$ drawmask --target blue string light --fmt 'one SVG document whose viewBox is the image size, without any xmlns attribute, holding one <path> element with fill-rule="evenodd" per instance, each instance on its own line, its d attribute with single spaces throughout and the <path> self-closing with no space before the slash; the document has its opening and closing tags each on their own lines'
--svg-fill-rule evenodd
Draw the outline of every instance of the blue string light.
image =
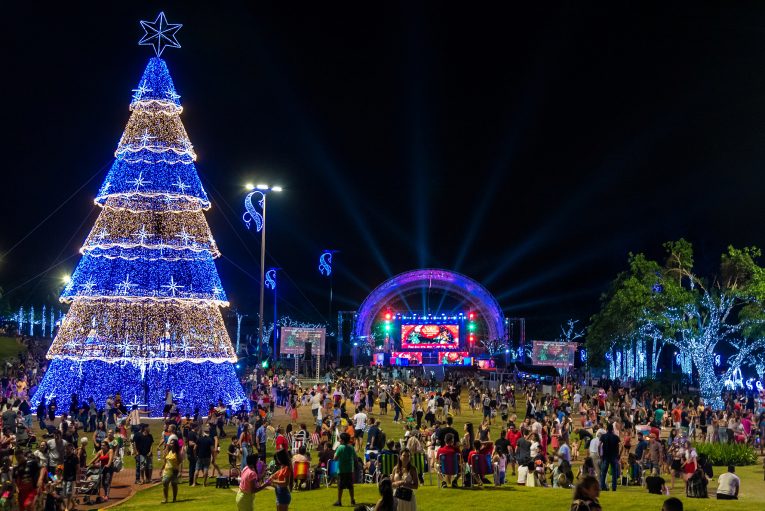
<svg viewBox="0 0 765 511">
<path fill-rule="evenodd" d="M 319 270 L 320 274 L 326 276 L 330 276 L 332 272 L 332 265 L 331 267 L 333 251 L 325 251 L 320 255 L 319 260 Z"/>
<path fill-rule="evenodd" d="M 51 363 L 44 379 L 32 399 L 32 408 L 36 407 L 44 397 L 48 401 L 55 396 L 59 410 L 68 410 L 71 402 L 71 394 L 77 394 L 80 402 L 86 402 L 91 396 L 101 407 L 108 397 L 120 391 L 125 402 L 136 399 L 148 404 L 152 416 L 162 416 L 166 388 L 171 390 L 183 413 L 193 413 L 196 407 L 206 413 L 210 404 L 216 404 L 219 399 L 237 409 L 242 405 L 249 406 L 234 368 L 231 363 L 217 364 L 211 362 L 197 363 L 186 362 L 168 365 L 158 363 L 150 366 L 125 363 L 109 363 L 98 361 L 81 362 L 64 359 L 55 359 Z M 148 403 L 144 400 L 148 391 Z"/>
<path fill-rule="evenodd" d="M 55 395 L 59 409 L 66 410 L 73 392 L 84 400 L 92 396 L 100 407 L 109 395 L 121 390 L 126 401 L 145 403 L 154 416 L 163 413 L 165 390 L 170 388 L 184 411 L 203 410 L 219 399 L 235 408 L 249 405 L 234 370 L 235 355 L 218 307 L 229 305 L 213 260 L 220 255 L 203 213 L 211 205 L 194 166 L 196 156 L 180 118 L 182 108 L 167 66 L 160 57 L 150 59 L 129 104 L 132 112 L 116 150 L 114 162 L 95 200 L 103 209 L 81 249 L 83 256 L 61 295 L 61 301 L 72 304 L 47 355 L 52 361 L 33 399 L 33 406 Z M 180 26 L 168 25 L 162 13 L 153 24 L 141 23 L 148 32 L 141 42 L 154 45 L 158 56 Z"/>
</svg>

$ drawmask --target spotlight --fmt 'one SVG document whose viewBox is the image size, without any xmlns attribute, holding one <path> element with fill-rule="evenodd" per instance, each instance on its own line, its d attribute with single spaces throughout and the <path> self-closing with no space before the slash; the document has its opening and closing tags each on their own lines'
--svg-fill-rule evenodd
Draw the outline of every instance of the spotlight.
<svg viewBox="0 0 765 511">
<path fill-rule="evenodd" d="M 272 191 L 276 192 L 280 192 L 284 189 L 280 186 L 275 186 L 271 188 Z"/>
<path fill-rule="evenodd" d="M 246 185 L 245 183 L 245 188 L 249 191 L 251 191 L 255 189 L 255 185 L 251 183 L 247 183 Z"/>
<path fill-rule="evenodd" d="M 61 278 L 61 279 L 64 284 L 68 284 L 71 280 L 71 276 L 69 275 L 63 275 Z"/>
<path fill-rule="evenodd" d="M 256 187 L 259 190 L 268 190 L 269 188 L 270 187 L 266 184 L 257 184 Z"/>
</svg>

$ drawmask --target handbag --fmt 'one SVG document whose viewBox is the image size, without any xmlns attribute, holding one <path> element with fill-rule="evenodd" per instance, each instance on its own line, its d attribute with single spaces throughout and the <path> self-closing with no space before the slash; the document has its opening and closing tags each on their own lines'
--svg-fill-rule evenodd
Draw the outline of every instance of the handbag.
<svg viewBox="0 0 765 511">
<path fill-rule="evenodd" d="M 413 489 L 401 486 L 397 488 L 394 494 L 395 498 L 405 501 L 411 501 L 413 494 Z"/>
</svg>

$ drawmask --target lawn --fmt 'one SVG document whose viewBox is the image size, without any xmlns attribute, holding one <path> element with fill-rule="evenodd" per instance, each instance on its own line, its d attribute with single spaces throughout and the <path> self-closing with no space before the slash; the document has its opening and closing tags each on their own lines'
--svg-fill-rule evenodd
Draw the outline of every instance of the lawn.
<svg viewBox="0 0 765 511">
<path fill-rule="evenodd" d="M 467 509 L 506 509 L 512 507 L 516 509 L 537 509 L 542 505 L 545 511 L 568 510 L 571 502 L 571 490 L 545 488 L 528 488 L 507 485 L 501 488 L 443 490 L 434 486 L 425 485 L 416 491 L 418 509 L 425 511 L 463 511 Z M 765 487 L 762 478 L 762 469 L 750 467 L 741 470 L 743 491 L 739 502 L 682 498 L 688 511 L 721 510 L 761 511 L 765 506 Z M 197 487 L 191 488 L 186 485 L 179 488 L 179 502 L 167 506 L 179 511 L 196 511 L 203 509 L 209 511 L 234 509 L 234 493 L 230 490 Z M 605 511 L 659 511 L 665 497 L 649 494 L 641 488 L 631 487 L 626 489 L 620 488 L 616 493 L 606 492 L 601 495 L 601 503 Z M 328 489 L 294 492 L 290 510 L 301 511 L 313 511 L 319 509 L 332 509 L 331 505 L 336 498 L 336 489 L 332 487 Z M 129 501 L 116 507 L 120 511 L 147 509 L 158 505 L 162 499 L 162 489 L 160 485 L 140 492 Z M 378 498 L 376 485 L 356 485 L 356 502 L 374 504 Z M 256 509 L 267 509 L 275 505 L 273 491 L 265 490 L 256 496 Z M 352 508 L 346 491 L 343 500 L 346 509 Z M 673 495 L 681 496 L 677 490 Z"/>
<path fill-rule="evenodd" d="M 444 490 L 427 484 L 417 491 L 418 510 L 463 511 L 466 505 L 473 509 L 490 509 L 496 506 L 498 497 L 508 505 L 538 507 L 542 503 L 546 510 L 567 510 L 570 506 L 572 491 L 563 489 L 518 487 L 510 484 L 500 488 Z M 740 468 L 736 471 L 742 479 L 741 500 L 734 503 L 712 500 L 686 499 L 678 483 L 671 495 L 681 497 L 687 510 L 712 510 L 735 509 L 745 511 L 765 510 L 765 484 L 761 465 Z M 170 507 L 180 510 L 199 510 L 234 509 L 234 491 L 214 488 L 214 479 L 208 488 L 181 485 L 178 502 Z M 659 511 L 665 497 L 648 494 L 644 489 L 636 487 L 620 488 L 616 493 L 603 492 L 600 500 L 606 511 Z M 336 488 L 294 492 L 290 509 L 303 510 L 329 509 L 336 498 Z M 155 506 L 162 500 L 162 487 L 152 487 L 139 492 L 130 500 L 113 508 L 118 510 L 145 509 Z M 373 414 L 381 422 L 389 440 L 403 438 L 403 423 L 392 423 L 393 413 L 386 415 Z M 376 485 L 357 485 L 356 503 L 375 503 L 378 497 Z M 481 421 L 481 415 L 465 407 L 461 416 L 454 416 L 455 428 L 460 432 L 466 422 L 472 422 L 477 429 Z M 276 505 L 271 490 L 265 490 L 256 496 L 258 508 Z M 226 451 L 231 437 L 223 440 L 217 464 L 225 471 L 228 467 Z M 311 423 L 310 409 L 302 406 L 299 410 L 298 422 Z M 290 421 L 283 409 L 277 409 L 274 423 L 285 425 Z M 151 420 L 151 428 L 156 442 L 161 441 L 161 426 L 159 421 Z M 519 401 L 517 408 L 519 419 L 525 414 L 525 403 Z M 132 458 L 125 458 L 125 470 L 133 470 L 134 462 Z M 499 426 L 493 424 L 491 438 L 495 438 L 499 433 Z M 343 501 L 346 507 L 351 507 L 346 491 Z M 410 401 L 405 398 L 405 410 L 411 409 Z M 715 467 L 716 476 L 725 470 L 721 467 Z M 710 482 L 710 491 L 716 487 L 716 479 Z M 234 434 L 234 427 L 228 427 L 227 434 Z M 160 476 L 156 467 L 155 478 Z M 507 475 L 511 483 L 516 480 Z"/>
<path fill-rule="evenodd" d="M 0 360 L 16 357 L 20 353 L 24 352 L 27 350 L 26 346 L 20 343 L 13 337 L 8 337 L 0 336 Z"/>
</svg>

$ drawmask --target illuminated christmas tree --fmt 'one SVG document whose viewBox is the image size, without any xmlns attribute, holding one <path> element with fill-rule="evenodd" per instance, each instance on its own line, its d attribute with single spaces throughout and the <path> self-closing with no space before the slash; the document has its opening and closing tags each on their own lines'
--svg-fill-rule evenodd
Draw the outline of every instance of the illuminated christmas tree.
<svg viewBox="0 0 765 511">
<path fill-rule="evenodd" d="M 131 114 L 115 153 L 115 160 L 94 202 L 103 208 L 81 249 L 82 258 L 59 299 L 72 305 L 48 353 L 51 364 L 33 399 L 34 405 L 55 395 L 60 410 L 68 410 L 71 394 L 76 393 L 81 401 L 93 397 L 99 406 L 113 393 L 121 390 L 124 402 L 146 404 L 154 415 L 162 412 L 166 389 L 171 389 L 183 411 L 204 410 L 219 399 L 237 408 L 247 402 L 232 363 L 237 360 L 219 308 L 229 305 L 213 260 L 220 255 L 203 213 L 211 205 L 195 168 L 196 155 L 181 120 L 182 108 L 165 60 L 159 58 L 165 46 L 179 47 L 174 36 L 181 25 L 169 25 L 162 12 L 153 23 L 141 22 L 146 32 L 141 44 L 153 44 L 157 56 L 150 59 L 130 102 Z"/>
</svg>

